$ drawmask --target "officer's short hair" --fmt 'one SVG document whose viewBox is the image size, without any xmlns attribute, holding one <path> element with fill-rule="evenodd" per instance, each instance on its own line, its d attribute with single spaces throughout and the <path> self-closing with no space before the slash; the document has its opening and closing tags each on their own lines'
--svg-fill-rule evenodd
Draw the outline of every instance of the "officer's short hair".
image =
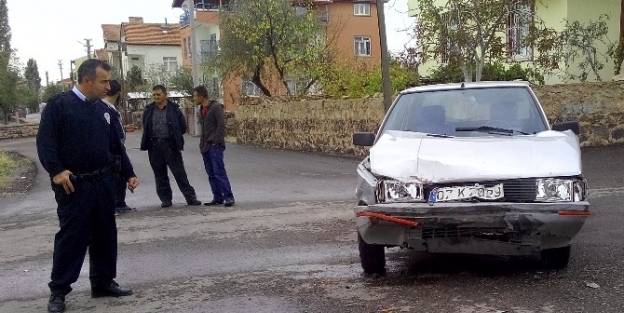
<svg viewBox="0 0 624 313">
<path fill-rule="evenodd" d="M 78 82 L 81 83 L 86 76 L 92 79 L 96 79 L 96 69 L 101 68 L 108 72 L 111 70 L 111 66 L 106 62 L 96 59 L 88 59 L 82 63 L 79 67 L 77 72 L 78 76 Z"/>
<path fill-rule="evenodd" d="M 194 88 L 194 92 L 195 92 L 200 96 L 204 98 L 208 98 L 208 92 L 206 87 L 202 85 L 201 85 Z"/>
<path fill-rule="evenodd" d="M 167 93 L 166 88 L 165 86 L 161 85 L 157 85 L 155 86 L 154 86 L 152 90 L 154 91 L 159 90 L 163 92 L 165 94 Z"/>
<path fill-rule="evenodd" d="M 119 92 L 121 91 L 121 84 L 116 80 L 111 80 L 110 83 L 110 90 L 106 93 L 108 97 L 109 96 L 114 96 Z"/>
</svg>

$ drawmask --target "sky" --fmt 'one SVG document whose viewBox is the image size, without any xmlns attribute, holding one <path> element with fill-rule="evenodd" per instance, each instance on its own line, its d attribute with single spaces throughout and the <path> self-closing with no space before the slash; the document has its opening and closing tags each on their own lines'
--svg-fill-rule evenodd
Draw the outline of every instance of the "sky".
<svg viewBox="0 0 624 313">
<path fill-rule="evenodd" d="M 12 34 L 11 47 L 17 50 L 17 56 L 22 64 L 26 64 L 27 60 L 31 58 L 36 60 L 40 76 L 44 85 L 46 81 L 45 73 L 48 72 L 50 83 L 61 79 L 59 60 L 63 63 L 62 78 L 69 77 L 69 61 L 87 55 L 85 39 L 91 39 L 92 49 L 103 48 L 104 44 L 101 24 L 117 24 L 128 21 L 129 16 L 143 17 L 145 23 L 178 23 L 183 10 L 171 8 L 172 0 L 109 0 L 105 1 L 67 0 L 8 0 L 9 20 Z M 389 50 L 394 52 L 403 50 L 404 45 L 412 42 L 405 29 L 412 25 L 414 19 L 407 16 L 407 0 L 389 0 L 385 7 L 386 30 Z"/>
</svg>

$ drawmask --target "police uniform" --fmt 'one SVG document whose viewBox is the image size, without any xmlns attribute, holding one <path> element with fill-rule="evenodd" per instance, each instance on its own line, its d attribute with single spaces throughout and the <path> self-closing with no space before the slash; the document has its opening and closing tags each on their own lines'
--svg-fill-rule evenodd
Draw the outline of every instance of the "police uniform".
<svg viewBox="0 0 624 313">
<path fill-rule="evenodd" d="M 136 176 L 129 159 L 121 144 L 121 140 L 113 128 L 118 119 L 102 101 L 89 101 L 75 86 L 73 90 L 56 95 L 49 100 L 42 114 L 37 137 L 37 148 L 40 161 L 51 178 L 67 169 L 73 174 L 70 178 L 76 191 L 66 194 L 61 186 L 51 182 L 58 206 L 57 212 L 61 228 L 55 236 L 52 273 L 49 287 L 52 293 L 65 295 L 72 290 L 70 285 L 77 281 L 88 247 L 90 259 L 90 272 L 89 277 L 93 288 L 111 283 L 116 275 L 117 249 L 117 232 L 115 220 L 115 172 L 126 179 Z M 116 157 L 120 162 L 118 167 L 114 166 Z"/>
<path fill-rule="evenodd" d="M 120 112 L 116 109 L 114 105 L 108 102 L 104 99 L 100 100 L 108 106 L 111 113 L 117 121 L 118 122 L 112 124 L 119 138 L 121 139 L 123 146 L 122 148 L 125 149 L 125 144 L 126 134 L 121 120 L 121 116 Z M 117 180 L 116 195 L 115 204 L 116 202 L 116 208 L 123 208 L 128 206 L 125 201 L 126 197 L 126 184 L 127 180 L 123 177 L 119 176 Z"/>
</svg>

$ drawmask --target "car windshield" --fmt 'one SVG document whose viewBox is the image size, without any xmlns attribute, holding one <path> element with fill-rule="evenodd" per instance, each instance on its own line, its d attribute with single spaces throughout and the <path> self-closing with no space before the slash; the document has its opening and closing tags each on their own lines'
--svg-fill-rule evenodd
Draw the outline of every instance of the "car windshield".
<svg viewBox="0 0 624 313">
<path fill-rule="evenodd" d="M 395 130 L 421 132 L 429 134 L 463 137 L 494 136 L 501 135 L 508 136 L 534 134 L 548 129 L 537 104 L 526 87 L 488 87 L 486 88 L 476 88 L 441 90 L 427 91 L 402 94 L 390 113 L 382 131 Z"/>
</svg>

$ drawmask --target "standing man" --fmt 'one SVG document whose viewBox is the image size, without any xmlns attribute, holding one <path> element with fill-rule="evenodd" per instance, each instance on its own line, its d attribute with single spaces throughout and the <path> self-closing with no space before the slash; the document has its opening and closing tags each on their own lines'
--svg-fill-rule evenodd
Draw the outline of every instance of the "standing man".
<svg viewBox="0 0 624 313">
<path fill-rule="evenodd" d="M 63 312 L 65 308 L 65 297 L 72 289 L 70 285 L 77 281 L 88 248 L 89 253 L 91 292 L 92 297 L 115 297 L 131 295 L 132 290 L 120 287 L 115 281 L 117 257 L 117 235 L 114 198 L 115 188 L 115 174 L 126 178 L 128 187 L 132 192 L 139 184 L 129 159 L 113 127 L 118 122 L 106 104 L 98 100 L 110 89 L 110 65 L 94 58 L 81 64 L 78 70 L 78 84 L 73 90 L 55 95 L 48 102 L 43 112 L 36 140 L 38 154 L 41 164 L 49 174 L 56 201 L 60 228 L 55 237 L 51 280 L 48 285 L 51 291 L 48 307 L 48 312 Z M 119 155 L 120 166 L 114 167 L 114 160 Z"/>
<path fill-rule="evenodd" d="M 225 136 L 226 131 L 225 126 L 225 118 L 222 104 L 208 98 L 208 93 L 205 86 L 199 86 L 194 89 L 193 99 L 194 103 L 201 106 L 199 119 L 202 131 L 200 142 L 200 149 L 213 195 L 212 201 L 203 204 L 207 206 L 222 204 L 227 207 L 232 207 L 235 203 L 234 198 L 224 164 Z"/>
<path fill-rule="evenodd" d="M 121 84 L 116 80 L 110 80 L 110 90 L 106 94 L 102 101 L 107 104 L 109 108 L 120 122 L 114 124 L 115 130 L 119 138 L 121 138 L 122 145 L 125 150 L 125 144 L 126 134 L 122 122 L 121 115 L 115 106 L 119 101 L 121 93 Z M 126 182 L 125 178 L 121 176 L 117 176 L 116 203 L 116 210 L 118 213 L 130 211 L 134 210 L 134 208 L 128 207 L 125 201 L 126 197 Z"/>
<path fill-rule="evenodd" d="M 149 161 L 155 176 L 157 194 L 162 203 L 161 208 L 170 207 L 172 203 L 172 192 L 168 175 L 167 166 L 171 171 L 179 188 L 183 194 L 188 205 L 200 205 L 201 203 L 196 197 L 195 189 L 190 184 L 184 166 L 181 152 L 184 145 L 184 134 L 187 129 L 186 121 L 180 109 L 179 105 L 167 99 L 166 87 L 157 84 L 153 89 L 153 96 L 154 102 L 146 106 L 143 115 L 143 125 L 144 129 L 141 144 L 141 150 L 148 151 Z"/>
</svg>

